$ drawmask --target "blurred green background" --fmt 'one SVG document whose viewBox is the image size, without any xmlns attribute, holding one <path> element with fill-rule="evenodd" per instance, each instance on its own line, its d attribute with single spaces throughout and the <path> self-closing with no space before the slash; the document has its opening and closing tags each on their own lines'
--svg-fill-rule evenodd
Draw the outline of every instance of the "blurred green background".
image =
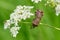
<svg viewBox="0 0 60 40">
<path fill-rule="evenodd" d="M 32 21 L 34 17 L 31 17 L 31 18 L 24 21 L 24 20 L 20 23 L 21 29 L 20 31 L 19 29 L 19 32 L 16 38 L 14 38 L 12 37 L 10 31 L 9 33 L 9 29 L 5 30 L 4 29 L 4 21 L 9 19 L 10 14 L 11 14 L 16 7 L 16 6 L 20 5 L 33 6 L 35 7 L 32 9 L 32 11 L 34 14 L 36 10 L 39 9 L 43 11 L 44 13 L 44 15 L 41 21 L 39 21 L 45 24 L 52 25 L 52 26 L 60 28 L 60 15 L 58 16 L 55 15 L 55 8 L 49 7 L 51 6 L 47 6 L 43 5 L 46 3 L 46 0 L 41 0 L 43 1 L 38 3 L 38 4 L 31 2 L 31 0 L 0 0 L 0 40 L 60 40 L 60 30 L 57 30 L 53 28 L 51 28 L 45 25 L 40 25 L 39 23 L 38 27 L 31 29 L 29 28 L 32 27 Z M 23 22 L 31 22 L 29 23 L 21 23 Z"/>
</svg>

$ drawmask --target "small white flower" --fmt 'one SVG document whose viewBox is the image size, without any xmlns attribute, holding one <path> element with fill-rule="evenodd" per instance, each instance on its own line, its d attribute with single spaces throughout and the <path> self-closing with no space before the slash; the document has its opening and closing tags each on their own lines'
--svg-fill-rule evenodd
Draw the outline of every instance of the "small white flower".
<svg viewBox="0 0 60 40">
<path fill-rule="evenodd" d="M 56 11 L 56 12 L 57 17 L 60 13 L 60 5 L 57 5 L 55 9 Z"/>
<path fill-rule="evenodd" d="M 6 22 L 4 24 L 4 29 L 10 28 L 10 20 L 6 20 Z"/>
<path fill-rule="evenodd" d="M 30 0 L 33 2 L 37 3 L 43 1 L 41 0 Z"/>
<path fill-rule="evenodd" d="M 15 37 L 16 37 L 19 32 L 17 31 L 22 27 L 12 27 L 10 30 L 10 31 L 14 38 Z"/>
</svg>

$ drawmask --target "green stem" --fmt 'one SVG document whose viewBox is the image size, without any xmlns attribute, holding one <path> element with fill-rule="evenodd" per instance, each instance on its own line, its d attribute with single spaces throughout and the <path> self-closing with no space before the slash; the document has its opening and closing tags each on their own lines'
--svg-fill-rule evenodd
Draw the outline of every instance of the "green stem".
<svg viewBox="0 0 60 40">
<path fill-rule="evenodd" d="M 60 30 L 60 28 L 58 28 L 54 26 L 48 25 L 49 24 L 40 23 L 41 25 L 45 25 L 51 28 L 53 28 L 59 30 Z"/>
<path fill-rule="evenodd" d="M 44 25 L 49 27 L 52 28 L 59 30 L 60 30 L 60 28 L 58 28 L 54 26 L 48 25 L 50 24 L 39 23 L 40 25 Z M 21 22 L 24 23 L 32 23 L 30 22 Z"/>
</svg>

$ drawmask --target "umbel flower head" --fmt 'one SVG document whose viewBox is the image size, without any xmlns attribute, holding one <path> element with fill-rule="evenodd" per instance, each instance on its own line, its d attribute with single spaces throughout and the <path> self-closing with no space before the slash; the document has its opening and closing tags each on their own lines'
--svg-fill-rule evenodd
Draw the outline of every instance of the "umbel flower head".
<svg viewBox="0 0 60 40">
<path fill-rule="evenodd" d="M 17 37 L 15 36 L 19 33 L 18 30 L 22 27 L 12 27 L 10 30 L 10 31 L 14 38 L 15 37 Z"/>
<path fill-rule="evenodd" d="M 47 0 L 46 4 L 45 5 L 45 6 L 48 5 L 52 7 L 55 7 L 57 3 L 56 0 Z"/>
<path fill-rule="evenodd" d="M 47 3 L 45 5 L 49 4 L 49 6 L 55 7 L 56 15 L 57 17 L 60 13 L 60 0 L 47 0 Z"/>
<path fill-rule="evenodd" d="M 54 0 L 55 2 L 60 3 L 60 0 Z"/>
<path fill-rule="evenodd" d="M 18 22 L 20 22 L 22 19 L 25 20 L 28 18 L 31 18 L 29 17 L 34 15 L 35 14 L 31 13 L 31 8 L 32 10 L 33 6 L 23 6 L 19 5 L 19 7 L 18 5 L 12 14 L 10 14 L 10 19 L 5 21 L 7 22 L 4 23 L 4 29 L 5 29 L 9 28 L 11 33 L 13 36 L 13 37 L 17 37 L 15 36 L 18 34 L 18 30 L 22 27 L 19 27 Z M 13 26 L 12 27 L 12 25 L 13 25 Z"/>
<path fill-rule="evenodd" d="M 37 3 L 43 1 L 41 0 L 30 0 L 33 2 Z"/>
<path fill-rule="evenodd" d="M 60 13 L 60 5 L 58 5 L 55 7 L 56 13 L 57 17 Z"/>
</svg>

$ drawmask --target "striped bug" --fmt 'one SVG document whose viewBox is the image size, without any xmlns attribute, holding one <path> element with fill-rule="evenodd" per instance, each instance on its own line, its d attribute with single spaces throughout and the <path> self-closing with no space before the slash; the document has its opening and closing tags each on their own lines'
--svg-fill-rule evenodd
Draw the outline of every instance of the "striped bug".
<svg viewBox="0 0 60 40">
<path fill-rule="evenodd" d="M 36 16 L 32 23 L 33 24 L 33 28 L 37 27 L 43 15 L 43 11 L 39 10 L 38 10 L 34 13 L 36 13 L 35 16 Z"/>
</svg>

